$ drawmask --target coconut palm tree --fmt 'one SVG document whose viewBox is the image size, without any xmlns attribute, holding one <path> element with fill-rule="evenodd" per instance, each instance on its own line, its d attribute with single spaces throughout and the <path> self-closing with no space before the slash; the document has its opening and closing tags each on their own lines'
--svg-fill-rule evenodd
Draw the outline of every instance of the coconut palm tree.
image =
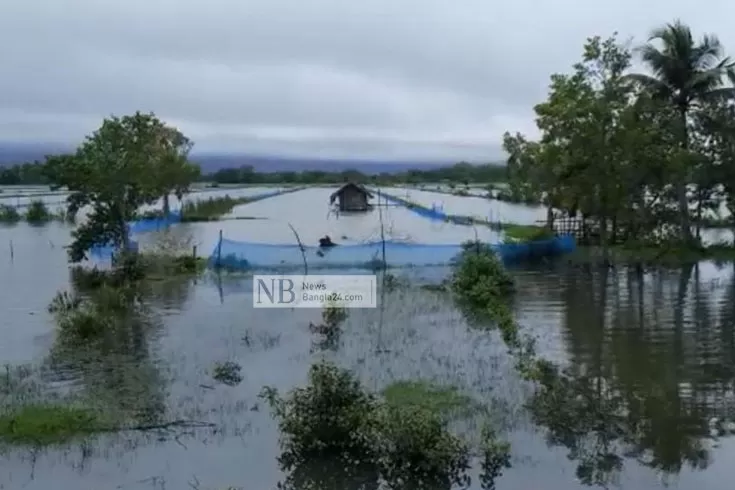
<svg viewBox="0 0 735 490">
<path fill-rule="evenodd" d="M 685 155 L 689 148 L 688 116 L 692 108 L 704 101 L 720 98 L 735 98 L 735 88 L 725 85 L 727 79 L 735 83 L 735 63 L 725 56 L 718 38 L 712 35 L 705 35 L 699 42 L 695 41 L 688 26 L 678 20 L 652 31 L 648 43 L 639 48 L 640 57 L 652 74 L 632 74 L 628 77 L 648 90 L 656 97 L 671 103 L 679 115 L 681 132 L 680 137 L 680 145 Z M 690 180 L 685 171 L 677 186 L 677 192 L 683 237 L 687 243 L 691 243 L 692 237 L 686 186 Z"/>
</svg>

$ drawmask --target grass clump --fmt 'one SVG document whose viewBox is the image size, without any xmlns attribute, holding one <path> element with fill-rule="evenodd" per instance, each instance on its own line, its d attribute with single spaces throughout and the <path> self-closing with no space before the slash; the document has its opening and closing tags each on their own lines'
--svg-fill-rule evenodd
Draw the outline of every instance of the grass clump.
<svg viewBox="0 0 735 490">
<path fill-rule="evenodd" d="M 166 276 L 182 274 L 190 274 L 199 273 L 205 270 L 207 266 L 207 259 L 203 257 L 195 257 L 192 255 L 182 255 L 174 256 L 162 254 L 144 253 L 139 256 L 141 267 L 149 274 L 153 274 Z"/>
<path fill-rule="evenodd" d="M 243 378 L 241 372 L 242 368 L 237 362 L 230 361 L 220 363 L 216 363 L 213 369 L 212 377 L 217 381 L 228 386 L 235 386 L 242 382 Z"/>
<path fill-rule="evenodd" d="M 335 348 L 342 334 L 341 325 L 347 318 L 348 314 L 346 308 L 340 306 L 334 302 L 329 302 L 325 304 L 321 314 L 322 318 L 322 322 L 318 324 L 310 323 L 309 327 L 311 332 L 322 336 L 322 340 L 317 343 L 321 349 Z"/>
<path fill-rule="evenodd" d="M 44 446 L 66 443 L 73 439 L 87 436 L 105 430 L 100 415 L 94 411 L 88 409 L 72 406 L 38 403 L 9 409 L 0 414 L 0 441 L 11 445 Z"/>
<path fill-rule="evenodd" d="M 155 279 L 201 273 L 207 268 L 207 259 L 189 255 L 171 256 L 163 254 L 145 253 L 134 256 L 123 264 L 119 262 L 114 269 L 102 270 L 96 267 L 91 268 L 80 266 L 74 266 L 70 268 L 70 276 L 72 285 L 79 291 L 90 291 L 98 289 L 103 286 L 119 287 L 127 283 L 148 279 Z"/>
<path fill-rule="evenodd" d="M 504 243 L 523 243 L 547 240 L 555 237 L 554 231 L 542 226 L 510 224 L 503 227 L 504 235 Z"/>
<path fill-rule="evenodd" d="M 423 410 L 442 416 L 448 416 L 458 413 L 465 413 L 473 407 L 474 403 L 471 397 L 461 394 L 456 388 L 435 386 L 425 381 L 399 381 L 390 385 L 383 391 L 383 395 L 388 405 L 395 407 L 405 407 Z"/>
<path fill-rule="evenodd" d="M 31 224 L 43 224 L 54 219 L 54 215 L 49 211 L 45 203 L 40 200 L 34 200 L 29 205 L 25 215 L 26 221 Z"/>
<path fill-rule="evenodd" d="M 231 212 L 235 206 L 249 203 L 255 200 L 247 197 L 239 198 L 233 198 L 228 195 L 227 196 L 185 203 L 182 209 L 182 221 L 189 222 L 216 221 L 224 215 Z"/>
<path fill-rule="evenodd" d="M 443 417 L 419 404 L 394 404 L 365 390 L 352 373 L 324 361 L 311 367 L 307 386 L 296 389 L 281 397 L 275 389 L 266 387 L 260 395 L 268 401 L 281 433 L 279 464 L 287 476 L 280 488 L 361 488 L 448 489 L 455 485 L 469 486 L 470 450 L 467 443 L 449 431 Z"/>
<path fill-rule="evenodd" d="M 150 323 L 145 307 L 141 300 L 142 291 L 133 283 L 113 286 L 104 282 L 99 288 L 82 294 L 65 292 L 57 293 L 47 310 L 54 315 L 59 331 L 59 342 L 64 346 L 72 349 L 112 339 L 128 331 L 131 325 L 136 324 L 143 328 Z"/>
<path fill-rule="evenodd" d="M 4 204 L 0 204 L 0 222 L 5 223 L 16 223 L 23 219 L 21 215 L 15 207 L 10 205 Z"/>
</svg>

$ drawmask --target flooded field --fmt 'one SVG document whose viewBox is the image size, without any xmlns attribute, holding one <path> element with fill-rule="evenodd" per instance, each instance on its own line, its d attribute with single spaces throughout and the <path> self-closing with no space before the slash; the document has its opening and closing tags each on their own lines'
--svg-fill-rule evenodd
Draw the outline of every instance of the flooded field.
<svg viewBox="0 0 735 490">
<path fill-rule="evenodd" d="M 512 467 L 497 483 L 497 488 L 537 488 L 565 490 L 584 487 L 578 478 L 594 463 L 597 483 L 618 481 L 624 489 L 640 490 L 661 487 L 726 489 L 734 475 L 730 462 L 735 455 L 735 443 L 727 434 L 735 415 L 735 265 L 705 263 L 683 269 L 639 274 L 629 270 L 591 271 L 561 262 L 540 268 L 512 270 L 518 291 L 514 308 L 524 330 L 536 336 L 541 355 L 569 367 L 573 375 L 599 378 L 596 410 L 569 422 L 523 409 L 532 396 L 531 387 L 520 381 L 497 333 L 473 329 L 444 294 L 415 287 L 427 278 L 448 273 L 444 269 L 403 271 L 411 286 L 396 289 L 376 310 L 351 310 L 335 349 L 315 351 L 309 322 L 318 320 L 319 310 L 253 309 L 251 295 L 243 291 L 249 277 L 206 275 L 200 278 L 163 281 L 150 293 L 161 321 L 114 345 L 87 352 L 84 360 L 63 350 L 46 307 L 57 290 L 68 287 L 69 277 L 64 247 L 68 243 L 70 228 L 58 222 L 36 227 L 21 223 L 0 228 L 0 362 L 10 365 L 32 364 L 31 379 L 49 390 L 74 390 L 112 410 L 127 410 L 169 420 L 186 419 L 212 423 L 216 427 L 187 429 L 176 437 L 166 432 L 126 432 L 40 452 L 8 448 L 0 461 L 0 489 L 175 489 L 274 488 L 279 480 L 277 426 L 257 395 L 266 384 L 284 391 L 304 383 L 309 365 L 323 356 L 355 371 L 368 388 L 380 390 L 397 380 L 424 380 L 454 386 L 488 408 L 501 433 L 512 443 Z M 314 188 L 236 207 L 229 218 L 256 217 L 264 220 L 236 219 L 176 226 L 170 233 L 209 254 L 221 230 L 229 239 L 267 243 L 294 243 L 291 223 L 308 245 L 327 233 L 337 242 L 352 243 L 380 239 L 379 211 L 363 215 L 329 215 L 328 196 L 332 190 Z M 386 236 L 424 243 L 455 243 L 474 238 L 473 228 L 428 221 L 401 207 L 385 207 L 383 219 Z M 483 212 L 477 203 L 460 204 L 464 198 L 409 190 L 410 199 L 431 207 L 431 199 L 442 199 L 447 213 Z M 218 385 L 211 380 L 214 363 L 233 360 L 242 366 L 243 382 L 236 386 Z M 534 216 L 535 210 L 482 199 L 487 210 L 519 224 Z M 628 417 L 610 417 L 602 408 L 622 400 L 637 410 Z M 477 433 L 477 421 L 471 418 L 455 429 L 471 435 Z M 554 445 L 546 444 L 550 428 L 554 430 Z M 487 232 L 479 237 L 494 242 L 498 237 Z"/>
<path fill-rule="evenodd" d="M 435 206 L 443 209 L 444 213 L 458 215 L 469 216 L 494 222 L 505 222 L 529 225 L 535 224 L 546 219 L 546 210 L 543 206 L 533 207 L 486 199 L 482 197 L 469 196 L 465 197 L 411 188 L 393 188 L 385 190 L 390 194 L 392 192 L 399 197 L 429 208 Z"/>
<path fill-rule="evenodd" d="M 42 188 L 37 187 L 31 188 L 13 188 L 5 187 L 0 195 L 0 205 L 7 205 L 21 208 L 26 207 L 33 201 L 42 201 L 50 210 L 57 211 L 65 206 L 68 193 L 61 191 L 49 191 L 48 187 Z M 235 188 L 196 188 L 183 199 L 187 202 L 218 198 L 228 195 L 233 198 L 250 197 L 285 189 L 280 186 L 243 186 Z M 172 210 L 180 209 L 182 203 L 172 194 L 169 199 L 169 205 Z M 162 209 L 162 199 L 155 204 L 145 207 L 144 210 Z"/>
</svg>

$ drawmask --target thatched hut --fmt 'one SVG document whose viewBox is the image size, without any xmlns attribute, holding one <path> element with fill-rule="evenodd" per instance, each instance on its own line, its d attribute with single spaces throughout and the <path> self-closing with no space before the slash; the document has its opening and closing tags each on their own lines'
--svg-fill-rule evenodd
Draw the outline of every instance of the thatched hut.
<svg viewBox="0 0 735 490">
<path fill-rule="evenodd" d="M 340 211 L 367 211 L 372 207 L 367 200 L 374 196 L 364 186 L 353 183 L 347 183 L 333 193 L 330 197 L 330 204 L 332 204 L 339 198 L 339 207 Z"/>
</svg>

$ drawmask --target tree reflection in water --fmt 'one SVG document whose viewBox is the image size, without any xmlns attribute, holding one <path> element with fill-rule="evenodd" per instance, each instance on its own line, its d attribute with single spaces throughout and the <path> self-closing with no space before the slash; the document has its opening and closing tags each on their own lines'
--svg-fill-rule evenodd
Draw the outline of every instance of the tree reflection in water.
<svg viewBox="0 0 735 490">
<path fill-rule="evenodd" d="M 713 421 L 726 419 L 732 408 L 723 399 L 731 390 L 733 378 L 733 313 L 735 302 L 735 284 L 731 282 L 720 301 L 712 301 L 712 290 L 701 281 L 699 266 L 683 267 L 675 276 L 663 273 L 647 276 L 648 285 L 644 285 L 643 278 L 625 271 L 621 275 L 605 270 L 587 274 L 571 273 L 566 291 L 568 337 L 571 344 L 572 363 L 565 371 L 545 361 L 541 362 L 538 379 L 539 388 L 528 404 L 534 421 L 545 429 L 549 443 L 568 448 L 568 458 L 577 462 L 577 476 L 584 484 L 607 486 L 623 468 L 626 459 L 634 460 L 664 475 L 678 474 L 685 466 L 700 470 L 708 467 L 711 457 L 708 440 L 713 436 Z"/>
<path fill-rule="evenodd" d="M 74 289 L 66 297 L 67 304 L 57 298 L 52 305 L 56 307 L 57 336 L 46 361 L 54 378 L 81 385 L 87 399 L 123 426 L 156 424 L 164 421 L 166 409 L 166 382 L 154 360 L 150 357 L 150 341 L 162 331 L 161 309 L 181 308 L 189 296 L 192 279 L 183 277 L 157 282 L 139 281 L 129 284 L 93 284 L 89 288 L 77 277 Z"/>
</svg>

